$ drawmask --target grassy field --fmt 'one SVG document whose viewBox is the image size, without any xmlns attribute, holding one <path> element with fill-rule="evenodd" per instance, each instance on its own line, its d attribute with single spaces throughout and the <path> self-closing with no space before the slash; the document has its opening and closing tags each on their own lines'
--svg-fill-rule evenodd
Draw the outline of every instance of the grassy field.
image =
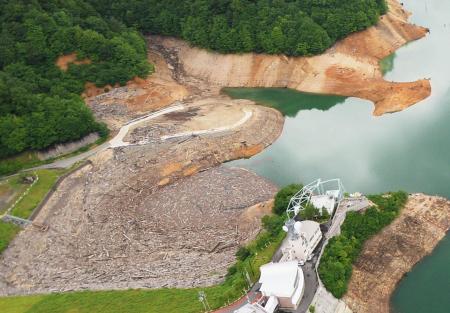
<svg viewBox="0 0 450 313">
<path fill-rule="evenodd" d="M 0 221 L 0 253 L 7 248 L 7 247 L 9 243 L 15 236 L 19 231 L 20 229 L 19 227 L 13 224 L 7 223 Z M 6 312 L 8 311 L 4 311 L 0 310 L 0 312 Z"/>
<path fill-rule="evenodd" d="M 31 188 L 27 195 L 22 198 L 12 210 L 11 215 L 23 218 L 28 218 L 34 209 L 40 202 L 50 190 L 60 175 L 61 176 L 65 171 L 63 170 L 52 170 L 44 169 L 35 171 L 39 179 Z"/>
<path fill-rule="evenodd" d="M 23 193 L 27 188 L 30 184 L 23 183 L 21 175 L 17 175 L 0 181 L 0 214 L 10 207 Z"/>
<path fill-rule="evenodd" d="M 262 249 L 257 250 L 255 245 L 249 245 L 254 254 L 243 262 L 239 261 L 237 265 L 237 272 L 228 276 L 224 283 L 219 285 L 205 288 L 177 289 L 136 290 L 114 291 L 105 291 L 95 292 L 89 291 L 44 295 L 0 298 L 0 312 L 17 313 L 122 313 L 194 313 L 203 312 L 203 307 L 198 298 L 198 291 L 204 290 L 211 308 L 217 308 L 229 302 L 240 298 L 246 285 L 243 273 L 246 269 L 255 282 L 259 277 L 259 267 L 263 264 L 268 263 L 284 238 L 285 233 L 280 233 L 272 242 Z"/>
</svg>

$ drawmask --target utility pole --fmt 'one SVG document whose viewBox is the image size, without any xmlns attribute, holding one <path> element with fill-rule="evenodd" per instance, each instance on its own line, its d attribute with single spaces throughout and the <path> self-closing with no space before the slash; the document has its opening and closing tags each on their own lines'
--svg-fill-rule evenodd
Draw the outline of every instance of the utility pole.
<svg viewBox="0 0 450 313">
<path fill-rule="evenodd" d="M 204 291 L 199 291 L 198 294 L 198 298 L 200 302 L 202 302 L 205 312 L 209 312 L 211 309 L 207 300 L 206 295 Z"/>
</svg>

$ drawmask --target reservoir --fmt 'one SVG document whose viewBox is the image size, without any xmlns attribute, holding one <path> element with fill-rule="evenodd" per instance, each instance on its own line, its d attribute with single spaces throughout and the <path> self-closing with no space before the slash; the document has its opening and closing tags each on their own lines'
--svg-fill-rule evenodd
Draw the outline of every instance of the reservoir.
<svg viewBox="0 0 450 313">
<path fill-rule="evenodd" d="M 372 116 L 373 104 L 362 99 L 307 94 L 285 89 L 240 88 L 226 89 L 226 93 L 235 98 L 251 99 L 265 105 L 279 109 L 286 117 L 283 133 L 275 143 L 261 153 L 249 159 L 230 162 L 229 165 L 248 168 L 280 185 L 296 182 L 307 183 L 317 178 L 341 178 L 348 192 L 376 193 L 392 190 L 402 190 L 450 197 L 450 0 L 406 0 L 403 5 L 413 13 L 410 22 L 430 28 L 430 34 L 425 38 L 407 45 L 382 62 L 386 80 L 411 81 L 423 78 L 431 78 L 432 93 L 429 98 L 401 112 L 377 117 Z M 448 235 L 430 256 L 426 258 L 402 281 L 393 297 L 393 308 L 396 313 L 416 313 L 420 312 L 441 313 L 450 313 L 450 239 Z"/>
</svg>

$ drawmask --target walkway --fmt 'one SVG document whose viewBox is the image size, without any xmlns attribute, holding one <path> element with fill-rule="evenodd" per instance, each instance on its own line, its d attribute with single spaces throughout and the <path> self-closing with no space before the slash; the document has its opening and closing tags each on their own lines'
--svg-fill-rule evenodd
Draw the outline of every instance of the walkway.
<svg viewBox="0 0 450 313">
<path fill-rule="evenodd" d="M 172 135 L 168 135 L 164 136 L 161 137 L 161 140 L 165 140 L 182 137 L 191 136 L 203 135 L 224 132 L 238 127 L 246 122 L 253 114 L 253 112 L 248 110 L 244 109 L 244 116 L 240 120 L 235 123 L 231 125 L 215 128 L 204 130 L 185 132 Z"/>
<path fill-rule="evenodd" d="M 339 205 L 333 218 L 332 223 L 330 228 L 326 234 L 326 238 L 329 239 L 339 234 L 340 234 L 340 230 L 341 226 L 345 219 L 347 212 L 354 211 L 359 211 L 370 206 L 369 200 L 365 197 L 359 197 L 357 198 L 347 198 L 343 199 Z"/>
<path fill-rule="evenodd" d="M 122 127 L 117 135 L 112 139 L 109 142 L 111 148 L 127 146 L 131 144 L 128 142 L 122 141 L 129 131 L 130 128 L 136 125 L 147 121 L 168 113 L 184 109 L 185 107 L 180 104 L 174 106 L 163 109 L 132 121 L 126 124 Z"/>
<path fill-rule="evenodd" d="M 64 168 L 68 168 L 77 163 L 92 156 L 109 148 L 114 148 L 131 145 L 130 143 L 122 141 L 126 135 L 131 127 L 155 118 L 168 113 L 184 109 L 184 106 L 180 104 L 170 107 L 151 113 L 147 115 L 131 121 L 122 126 L 117 135 L 108 142 L 106 142 L 90 150 L 72 157 L 67 158 L 55 161 L 55 162 L 24 170 L 25 171 L 29 171 L 39 169 L 47 169 Z"/>
</svg>

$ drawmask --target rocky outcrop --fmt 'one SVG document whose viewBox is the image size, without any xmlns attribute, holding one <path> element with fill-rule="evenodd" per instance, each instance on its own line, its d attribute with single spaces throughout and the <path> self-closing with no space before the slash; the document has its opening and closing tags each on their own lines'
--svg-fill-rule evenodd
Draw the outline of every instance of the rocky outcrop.
<svg viewBox="0 0 450 313">
<path fill-rule="evenodd" d="M 362 252 L 354 266 L 352 276 L 347 293 L 343 300 L 350 306 L 354 313 L 388 313 L 390 309 L 389 305 L 391 296 L 401 278 L 411 270 L 414 265 L 431 252 L 438 243 L 446 234 L 450 227 L 450 201 L 440 197 L 433 197 L 421 194 L 416 194 L 409 197 L 408 202 L 398 218 L 381 232 L 366 242 Z"/>
<path fill-rule="evenodd" d="M 220 87 L 285 87 L 307 92 L 352 96 L 370 100 L 375 103 L 375 115 L 398 111 L 408 107 L 429 96 L 431 92 L 429 80 L 422 80 L 406 83 L 389 82 L 383 79 L 379 61 L 403 45 L 426 35 L 427 29 L 407 23 L 408 14 L 397 1 L 389 0 L 390 10 L 388 14 L 382 17 L 377 25 L 361 32 L 355 33 L 340 41 L 322 55 L 311 57 L 288 57 L 280 55 L 267 55 L 250 53 L 238 55 L 232 54 L 224 55 L 189 46 L 186 42 L 176 39 L 153 36 L 149 38 L 153 48 L 159 49 L 161 53 L 170 54 L 168 61 L 177 61 L 172 66 L 185 77 L 192 77 Z"/>
</svg>

